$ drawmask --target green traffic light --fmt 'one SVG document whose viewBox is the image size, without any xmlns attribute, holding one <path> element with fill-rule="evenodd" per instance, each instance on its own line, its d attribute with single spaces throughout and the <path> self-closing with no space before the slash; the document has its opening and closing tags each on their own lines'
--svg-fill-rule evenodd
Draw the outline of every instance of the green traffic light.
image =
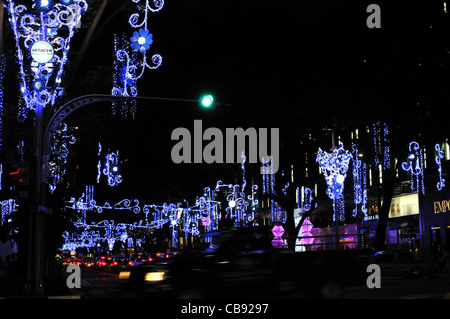
<svg viewBox="0 0 450 319">
<path fill-rule="evenodd" d="M 208 108 L 212 106 L 214 102 L 214 97 L 211 95 L 205 95 L 201 97 L 200 102 L 201 106 L 205 108 Z"/>
</svg>

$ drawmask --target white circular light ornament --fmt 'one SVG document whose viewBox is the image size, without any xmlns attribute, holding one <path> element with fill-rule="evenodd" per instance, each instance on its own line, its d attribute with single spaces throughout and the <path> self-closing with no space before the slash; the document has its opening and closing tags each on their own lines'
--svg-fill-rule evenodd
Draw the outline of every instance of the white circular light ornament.
<svg viewBox="0 0 450 319">
<path fill-rule="evenodd" d="M 336 176 L 336 182 L 340 184 L 343 184 L 345 180 L 345 177 L 343 175 L 339 174 Z"/>
<path fill-rule="evenodd" d="M 54 54 L 54 50 L 52 46 L 49 42 L 43 41 L 37 41 L 32 45 L 31 50 L 31 55 L 33 60 L 39 63 L 46 63 L 50 61 L 53 58 Z"/>
<path fill-rule="evenodd" d="M 232 200 L 230 201 L 229 202 L 229 207 L 232 208 L 236 207 L 236 201 Z"/>
</svg>

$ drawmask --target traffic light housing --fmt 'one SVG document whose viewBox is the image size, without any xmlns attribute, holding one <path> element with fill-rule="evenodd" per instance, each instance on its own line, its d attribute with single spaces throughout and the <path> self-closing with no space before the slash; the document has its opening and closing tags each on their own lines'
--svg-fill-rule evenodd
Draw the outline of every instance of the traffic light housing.
<svg viewBox="0 0 450 319">
<path fill-rule="evenodd" d="M 30 184 L 29 175 L 29 162 L 10 162 L 4 164 L 3 171 L 3 177 L 8 183 L 10 187 L 17 186 L 26 186 Z"/>
</svg>

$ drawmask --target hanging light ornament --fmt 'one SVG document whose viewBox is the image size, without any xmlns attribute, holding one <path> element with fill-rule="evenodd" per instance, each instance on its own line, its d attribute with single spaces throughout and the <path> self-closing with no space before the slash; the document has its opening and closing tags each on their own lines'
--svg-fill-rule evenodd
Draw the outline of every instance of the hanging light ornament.
<svg viewBox="0 0 450 319">
<path fill-rule="evenodd" d="M 141 78 L 146 69 L 157 69 L 162 63 L 162 58 L 160 54 L 155 54 L 148 58 L 147 54 L 153 42 L 153 37 L 148 28 L 148 22 L 149 12 L 155 13 L 160 11 L 164 5 L 164 0 L 148 0 L 142 1 L 146 5 L 142 5 L 141 0 L 132 0 L 137 6 L 140 11 L 144 11 L 144 16 L 142 19 L 139 12 L 131 15 L 128 22 L 133 29 L 137 29 L 129 39 L 129 42 L 125 42 L 123 38 L 119 39 L 116 36 L 115 45 L 115 67 L 116 73 L 112 91 L 112 95 L 117 96 L 137 96 L 137 88 L 136 84 L 137 80 Z M 117 103 L 113 105 L 113 112 L 117 112 Z M 133 118 L 135 115 L 135 110 L 131 111 Z"/>
<path fill-rule="evenodd" d="M 366 164 L 362 162 L 359 158 L 358 150 L 355 144 L 352 148 L 354 152 L 352 167 L 353 179 L 353 183 L 354 199 L 355 207 L 353 211 L 353 216 L 356 216 L 358 213 L 358 208 L 361 204 L 361 210 L 365 216 L 367 213 L 367 198 L 366 175 Z"/>
<path fill-rule="evenodd" d="M 312 202 L 314 197 L 313 198 L 314 191 L 309 188 L 302 186 L 301 188 L 297 188 L 296 191 L 296 195 L 297 207 L 301 212 L 302 213 L 311 209 Z"/>
<path fill-rule="evenodd" d="M 343 143 L 339 143 L 339 148 L 335 148 L 330 154 L 320 149 L 317 155 L 316 160 L 319 164 L 328 186 L 326 192 L 329 198 L 333 200 L 333 211 L 334 209 L 333 221 L 340 220 L 344 220 L 345 212 L 344 198 L 343 194 L 345 178 L 349 167 L 349 163 L 352 158 L 352 154 L 347 150 L 344 149 Z"/>
<path fill-rule="evenodd" d="M 25 101 L 25 107 L 30 110 L 34 110 L 39 107 L 43 108 L 49 105 L 54 105 L 56 98 L 62 94 L 61 82 L 65 66 L 68 60 L 68 53 L 72 37 L 81 23 L 81 18 L 88 6 L 86 0 L 77 0 L 53 2 L 35 1 L 31 10 L 22 4 L 16 5 L 14 1 L 8 0 L 7 5 L 10 16 L 10 22 L 16 43 L 16 56 L 19 66 L 20 90 Z"/>
<path fill-rule="evenodd" d="M 442 150 L 441 149 L 439 144 L 436 144 L 435 147 L 436 154 L 435 161 L 437 165 L 438 169 L 439 182 L 437 184 L 437 188 L 440 192 L 444 186 L 445 188 L 445 179 L 443 179 L 442 174 L 442 166 L 441 159 L 444 158 L 444 151 Z"/>
<path fill-rule="evenodd" d="M 424 178 L 424 173 L 423 175 L 424 170 L 423 157 L 422 151 L 418 143 L 413 140 L 409 145 L 408 161 L 402 163 L 402 169 L 405 171 L 410 172 L 411 178 L 411 189 L 412 193 L 421 191 L 424 196 L 425 194 L 425 190 L 423 178 Z"/>
<path fill-rule="evenodd" d="M 374 149 L 375 155 L 375 166 L 377 169 L 384 170 L 390 169 L 390 160 L 389 137 L 389 131 L 388 127 L 386 123 L 382 123 L 382 125 L 379 121 L 373 124 Z"/>
<path fill-rule="evenodd" d="M 117 150 L 116 152 L 112 152 L 107 154 L 105 157 L 105 161 L 104 166 L 103 173 L 107 178 L 107 185 L 110 186 L 116 186 L 122 182 L 122 175 L 120 174 L 119 159 L 119 151 Z"/>
<path fill-rule="evenodd" d="M 116 35 L 114 41 L 114 67 L 115 71 L 113 75 L 113 84 L 112 95 L 117 96 L 130 96 L 132 97 L 137 96 L 137 80 L 134 76 L 135 68 L 130 68 L 129 65 L 135 65 L 137 62 L 137 53 L 132 50 L 125 35 L 119 36 Z M 136 112 L 136 100 L 134 99 L 130 101 L 112 101 L 112 111 L 113 115 L 123 116 L 126 119 L 130 117 L 135 120 Z M 130 59 L 129 64 L 123 63 L 121 62 L 128 57 Z"/>
</svg>

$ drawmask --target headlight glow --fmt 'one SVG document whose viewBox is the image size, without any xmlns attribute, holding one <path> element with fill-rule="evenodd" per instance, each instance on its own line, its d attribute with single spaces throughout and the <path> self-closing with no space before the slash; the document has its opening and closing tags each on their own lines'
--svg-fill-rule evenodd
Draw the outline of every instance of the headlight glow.
<svg viewBox="0 0 450 319">
<path fill-rule="evenodd" d="M 128 271 L 122 271 L 124 272 L 120 272 L 119 275 L 119 279 L 129 279 L 130 276 L 130 272 Z"/>
<path fill-rule="evenodd" d="M 165 272 L 147 272 L 145 276 L 145 281 L 160 281 L 164 280 L 164 278 Z"/>
</svg>

